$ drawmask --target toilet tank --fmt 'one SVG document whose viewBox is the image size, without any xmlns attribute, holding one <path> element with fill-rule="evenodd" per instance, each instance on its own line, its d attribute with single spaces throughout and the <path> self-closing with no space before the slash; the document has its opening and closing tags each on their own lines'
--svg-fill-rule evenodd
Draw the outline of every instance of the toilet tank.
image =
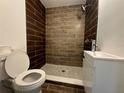
<svg viewBox="0 0 124 93">
<path fill-rule="evenodd" d="M 5 69 L 4 63 L 5 63 L 6 58 L 12 51 L 12 49 L 10 47 L 6 46 L 0 46 L 0 81 L 5 79 L 9 78 L 9 77 L 6 72 Z"/>
</svg>

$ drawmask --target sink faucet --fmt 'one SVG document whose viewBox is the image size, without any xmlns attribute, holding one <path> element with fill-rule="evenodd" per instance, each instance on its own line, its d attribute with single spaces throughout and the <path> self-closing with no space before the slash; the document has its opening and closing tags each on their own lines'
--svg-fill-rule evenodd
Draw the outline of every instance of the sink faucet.
<svg viewBox="0 0 124 93">
<path fill-rule="evenodd" d="M 92 40 L 92 52 L 95 52 L 96 51 L 97 43 L 96 45 L 96 40 Z"/>
</svg>

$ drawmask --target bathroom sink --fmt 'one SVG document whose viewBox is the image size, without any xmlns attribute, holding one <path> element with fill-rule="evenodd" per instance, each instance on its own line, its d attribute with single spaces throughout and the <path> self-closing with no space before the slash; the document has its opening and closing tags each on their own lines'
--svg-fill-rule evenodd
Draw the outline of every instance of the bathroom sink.
<svg viewBox="0 0 124 93">
<path fill-rule="evenodd" d="M 123 74 L 124 66 L 124 58 L 111 54 L 105 52 L 99 51 L 91 52 L 93 51 L 84 51 L 83 69 L 83 82 L 85 89 L 86 93 L 124 93 L 124 72 Z"/>
<path fill-rule="evenodd" d="M 99 59 L 108 60 L 114 60 L 112 61 L 117 60 L 124 61 L 124 58 L 114 55 L 104 52 L 100 51 L 94 51 L 96 52 L 88 51 L 84 51 L 84 53 L 95 59 Z"/>
</svg>

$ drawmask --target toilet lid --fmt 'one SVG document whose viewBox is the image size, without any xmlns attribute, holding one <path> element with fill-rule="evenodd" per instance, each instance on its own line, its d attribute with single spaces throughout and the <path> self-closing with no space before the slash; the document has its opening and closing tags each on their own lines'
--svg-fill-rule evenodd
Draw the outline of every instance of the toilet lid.
<svg viewBox="0 0 124 93">
<path fill-rule="evenodd" d="M 6 59 L 5 64 L 5 68 L 6 72 L 11 78 L 15 78 L 16 77 L 23 72 L 27 70 L 28 70 L 29 66 L 29 60 L 28 56 L 25 52 L 19 51 L 13 51 Z"/>
</svg>

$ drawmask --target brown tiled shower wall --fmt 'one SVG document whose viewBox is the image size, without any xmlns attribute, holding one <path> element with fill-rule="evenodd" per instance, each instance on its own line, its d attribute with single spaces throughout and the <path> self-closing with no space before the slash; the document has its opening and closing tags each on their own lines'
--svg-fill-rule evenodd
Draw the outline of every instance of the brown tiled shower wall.
<svg viewBox="0 0 124 93">
<path fill-rule="evenodd" d="M 85 28 L 85 38 L 84 49 L 87 50 L 91 50 L 91 43 L 92 45 L 91 41 L 92 39 L 96 40 L 97 28 L 98 13 L 98 0 L 87 0 L 86 6 L 87 4 L 86 10 L 86 14 L 85 21 L 86 19 L 85 25 L 86 23 Z"/>
<path fill-rule="evenodd" d="M 29 56 L 30 60 L 30 68 L 40 68 L 44 63 L 45 65 L 45 8 L 41 3 L 39 0 L 26 0 L 26 15 L 27 31 L 27 52 Z"/>
<path fill-rule="evenodd" d="M 82 59 L 81 54 L 83 50 L 83 46 L 84 36 L 84 29 L 85 19 L 83 14 L 81 10 L 81 5 L 76 5 L 74 6 L 60 7 L 54 8 L 50 8 L 46 9 L 46 62 L 48 63 L 60 65 L 77 66 L 81 66 L 82 64 Z"/>
</svg>

